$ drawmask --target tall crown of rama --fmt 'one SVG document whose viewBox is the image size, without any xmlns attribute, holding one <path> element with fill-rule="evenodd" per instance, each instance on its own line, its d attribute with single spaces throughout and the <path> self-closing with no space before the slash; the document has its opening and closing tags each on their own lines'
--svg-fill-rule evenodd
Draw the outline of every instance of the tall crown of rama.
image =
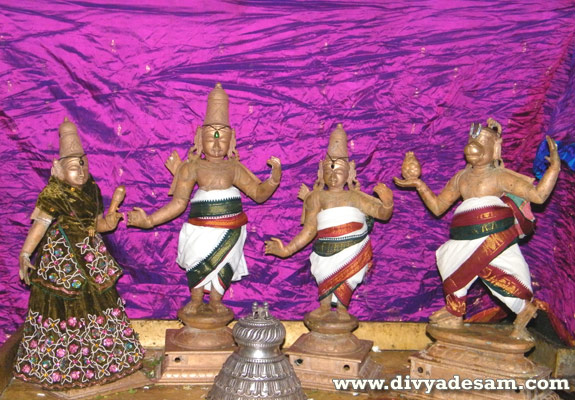
<svg viewBox="0 0 575 400">
<path fill-rule="evenodd" d="M 74 156 L 78 156 L 79 157 L 85 154 L 83 149 L 82 144 L 78 135 L 77 128 L 75 124 L 69 121 L 66 116 L 63 123 L 59 127 L 59 157 L 62 158 Z"/>
<path fill-rule="evenodd" d="M 331 159 L 333 160 L 342 158 L 348 161 L 347 135 L 343 128 L 341 123 L 338 123 L 335 129 L 331 132 L 329 142 L 327 154 L 328 155 L 327 159 Z"/>
<path fill-rule="evenodd" d="M 208 94 L 207 108 L 204 121 L 204 125 L 223 125 L 230 126 L 229 119 L 229 101 L 228 96 L 222 87 L 221 83 L 217 83 L 212 91 Z"/>
</svg>

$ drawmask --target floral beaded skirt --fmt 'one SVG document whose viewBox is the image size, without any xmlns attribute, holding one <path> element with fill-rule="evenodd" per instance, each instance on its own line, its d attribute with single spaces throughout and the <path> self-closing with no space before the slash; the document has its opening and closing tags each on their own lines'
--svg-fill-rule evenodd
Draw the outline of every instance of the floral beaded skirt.
<svg viewBox="0 0 575 400">
<path fill-rule="evenodd" d="M 85 387 L 112 382 L 132 373 L 141 368 L 144 352 L 125 312 L 122 299 L 118 295 L 114 286 L 100 294 L 88 285 L 78 298 L 66 299 L 49 293 L 38 286 L 32 286 L 28 315 L 25 322 L 23 338 L 18 350 L 14 373 L 16 377 L 25 381 L 42 385 L 45 389 L 60 390 Z"/>
</svg>

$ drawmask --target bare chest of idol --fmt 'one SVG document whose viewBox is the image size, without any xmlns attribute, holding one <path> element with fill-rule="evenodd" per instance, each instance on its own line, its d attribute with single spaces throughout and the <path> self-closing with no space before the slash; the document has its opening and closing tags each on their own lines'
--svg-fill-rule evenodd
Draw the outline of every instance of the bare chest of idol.
<svg viewBox="0 0 575 400">
<path fill-rule="evenodd" d="M 341 191 L 324 191 L 320 192 L 319 198 L 320 202 L 320 206 L 322 210 L 329 209 L 337 207 L 343 207 L 347 206 L 352 207 L 357 207 L 356 202 L 357 194 L 351 191 L 347 190 L 343 190 Z"/>
<path fill-rule="evenodd" d="M 497 170 L 490 170 L 478 172 L 471 170 L 466 170 L 461 176 L 459 180 L 459 188 L 461 195 L 464 200 L 475 197 L 494 196 L 500 197 L 503 193 L 503 188 L 500 187 L 498 176 L 499 174 Z"/>
<path fill-rule="evenodd" d="M 216 162 L 203 160 L 199 160 L 192 166 L 195 170 L 196 181 L 200 189 L 207 191 L 214 190 L 221 190 L 230 188 L 234 183 L 235 174 L 238 163 L 230 160 L 221 160 Z"/>
</svg>

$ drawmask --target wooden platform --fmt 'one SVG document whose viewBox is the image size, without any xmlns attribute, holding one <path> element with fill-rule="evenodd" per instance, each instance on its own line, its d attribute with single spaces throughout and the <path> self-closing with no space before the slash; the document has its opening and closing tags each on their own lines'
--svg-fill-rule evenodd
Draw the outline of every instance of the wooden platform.
<svg viewBox="0 0 575 400">
<path fill-rule="evenodd" d="M 375 346 L 386 351 L 373 353 L 373 359 L 382 365 L 384 378 L 389 380 L 398 375 L 409 375 L 408 357 L 431 343 L 431 339 L 425 335 L 426 323 L 378 322 L 361 323 L 359 329 L 354 332 L 360 339 L 373 340 Z M 150 400 L 163 399 L 167 400 L 184 398 L 201 399 L 209 392 L 210 386 L 191 386 L 187 385 L 177 386 L 155 385 L 151 382 L 135 388 L 125 390 L 121 392 L 93 398 L 100 400 Z M 166 329 L 176 329 L 183 326 L 176 321 L 133 320 L 133 326 L 140 336 L 143 345 L 148 349 L 145 372 L 152 380 L 162 357 Z M 553 376 L 572 378 L 572 363 L 565 360 L 573 360 L 572 355 L 575 349 L 569 349 L 559 344 L 546 343 L 544 346 L 538 337 L 535 351 L 531 355 L 542 353 L 553 357 L 547 365 L 546 359 L 537 359 L 555 370 Z M 4 391 L 5 385 L 0 386 L 0 400 L 60 399 L 54 393 L 43 390 L 36 386 L 13 380 Z M 348 393 L 338 393 L 304 389 L 309 399 L 320 400 L 337 400 L 368 399 L 389 400 L 399 398 L 384 393 L 370 396 L 364 395 L 355 396 Z M 11 372 L 10 368 L 19 338 L 17 333 L 0 348 L 0 383 L 8 383 Z M 285 347 L 292 345 L 301 334 L 308 331 L 301 321 L 282 321 L 286 327 L 287 333 Z M 561 400 L 575 400 L 575 393 L 560 393 Z M 575 380 L 571 380 L 572 389 L 575 389 Z M 562 365 L 561 370 L 552 363 Z M 568 372 L 566 376 L 556 372 Z M 563 351 L 569 358 L 558 352 Z"/>
<path fill-rule="evenodd" d="M 181 386 L 154 384 L 151 381 L 146 385 L 119 392 L 86 398 L 96 400 L 154 400 L 163 399 L 167 400 L 190 399 L 203 399 L 209 391 L 210 385 L 200 386 L 181 385 Z M 57 393 L 43 390 L 38 386 L 24 383 L 18 380 L 13 380 L 0 396 L 0 400 L 61 400 Z M 381 364 L 385 364 L 384 374 L 391 377 L 400 374 L 407 374 L 408 370 L 407 360 L 413 351 L 387 351 L 373 354 L 373 360 Z M 317 390 L 309 390 L 304 390 L 309 399 L 320 400 L 338 400 L 367 399 L 390 400 L 395 399 L 384 394 L 376 396 L 368 396 L 364 394 L 356 395 L 352 393 L 336 393 Z M 163 352 L 159 350 L 148 350 L 145 366 L 144 373 L 153 378 L 154 371 L 160 361 Z"/>
</svg>

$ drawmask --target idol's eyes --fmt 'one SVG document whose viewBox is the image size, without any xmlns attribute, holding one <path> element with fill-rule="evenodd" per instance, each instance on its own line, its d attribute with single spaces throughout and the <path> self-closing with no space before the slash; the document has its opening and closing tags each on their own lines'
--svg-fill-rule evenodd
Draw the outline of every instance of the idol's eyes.
<svg viewBox="0 0 575 400">
<path fill-rule="evenodd" d="M 330 169 L 336 171 L 338 171 L 346 168 L 348 165 L 347 161 L 346 161 L 342 159 L 337 159 L 339 160 L 326 160 L 324 163 L 324 168 Z"/>
</svg>

